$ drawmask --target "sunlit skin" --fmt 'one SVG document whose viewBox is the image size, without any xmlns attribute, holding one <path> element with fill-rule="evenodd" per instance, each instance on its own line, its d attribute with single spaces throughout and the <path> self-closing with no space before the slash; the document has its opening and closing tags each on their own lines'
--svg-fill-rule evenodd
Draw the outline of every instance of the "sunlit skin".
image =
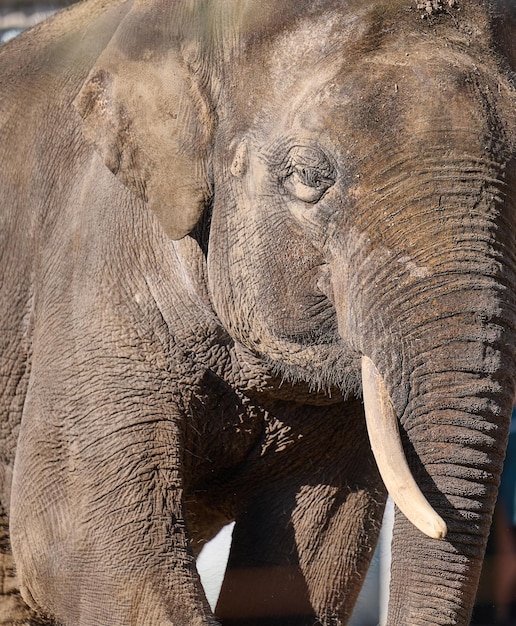
<svg viewBox="0 0 516 626">
<path fill-rule="evenodd" d="M 86 0 L 0 48 L 0 530 L 4 584 L 0 596 L 0 623 L 29 626 L 216 626 L 346 625 L 375 548 L 388 490 L 399 507 L 394 524 L 388 626 L 468 626 L 495 501 L 514 395 L 515 283 L 516 14 L 505 0 L 323 0 L 319 1 Z M 232 548 L 218 606 L 211 612 L 194 566 L 202 545 L 229 521 L 235 521 Z"/>
</svg>

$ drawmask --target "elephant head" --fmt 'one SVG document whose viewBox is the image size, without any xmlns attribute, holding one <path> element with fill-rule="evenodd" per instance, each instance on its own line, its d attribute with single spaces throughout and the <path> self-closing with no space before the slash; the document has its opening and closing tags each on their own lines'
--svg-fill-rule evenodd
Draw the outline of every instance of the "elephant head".
<svg viewBox="0 0 516 626">
<path fill-rule="evenodd" d="M 404 0 L 293 2 L 176 2 L 136 0 L 107 48 L 100 56 L 76 102 L 86 130 L 110 169 L 155 212 L 169 237 L 181 240 L 202 219 L 206 229 L 208 291 L 213 308 L 229 336 L 259 357 L 268 368 L 289 381 L 309 384 L 314 404 L 324 394 L 363 395 L 371 443 L 383 480 L 400 510 L 395 521 L 389 624 L 467 624 L 481 567 L 503 459 L 514 381 L 515 191 L 516 94 L 510 66 L 512 17 L 502 3 L 477 0 L 420 4 Z"/>
</svg>

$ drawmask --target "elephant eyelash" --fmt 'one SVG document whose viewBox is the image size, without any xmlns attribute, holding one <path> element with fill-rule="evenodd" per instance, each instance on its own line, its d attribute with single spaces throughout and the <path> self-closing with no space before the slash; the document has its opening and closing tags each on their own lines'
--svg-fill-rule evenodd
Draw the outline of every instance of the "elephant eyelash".
<svg viewBox="0 0 516 626">
<path fill-rule="evenodd" d="M 302 183 L 310 187 L 317 189 L 326 189 L 333 185 L 335 181 L 333 177 L 325 176 L 320 170 L 313 167 L 299 166 L 294 166 L 292 169 L 292 174 L 296 174 Z"/>
</svg>

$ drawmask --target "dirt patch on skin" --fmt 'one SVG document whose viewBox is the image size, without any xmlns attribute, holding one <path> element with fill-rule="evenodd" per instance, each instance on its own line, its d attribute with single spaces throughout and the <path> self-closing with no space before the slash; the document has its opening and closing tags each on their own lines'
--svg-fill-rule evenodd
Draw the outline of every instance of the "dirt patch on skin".
<svg viewBox="0 0 516 626">
<path fill-rule="evenodd" d="M 450 9 L 458 6 L 458 0 L 417 0 L 417 8 L 424 11 L 423 18 L 425 15 L 430 15 L 445 12 Z"/>
</svg>

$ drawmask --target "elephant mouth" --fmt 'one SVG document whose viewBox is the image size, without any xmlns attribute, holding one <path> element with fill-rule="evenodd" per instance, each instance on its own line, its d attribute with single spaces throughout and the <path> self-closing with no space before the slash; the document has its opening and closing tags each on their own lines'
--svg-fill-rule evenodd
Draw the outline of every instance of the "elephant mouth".
<svg viewBox="0 0 516 626">
<path fill-rule="evenodd" d="M 413 525 L 431 538 L 442 539 L 446 537 L 447 531 L 446 524 L 429 503 L 419 488 L 409 468 L 403 449 L 395 410 L 383 379 L 374 364 L 369 357 L 363 355 L 361 364 L 364 404 L 367 428 L 372 450 L 381 476 L 388 491 L 395 503 Z"/>
</svg>

